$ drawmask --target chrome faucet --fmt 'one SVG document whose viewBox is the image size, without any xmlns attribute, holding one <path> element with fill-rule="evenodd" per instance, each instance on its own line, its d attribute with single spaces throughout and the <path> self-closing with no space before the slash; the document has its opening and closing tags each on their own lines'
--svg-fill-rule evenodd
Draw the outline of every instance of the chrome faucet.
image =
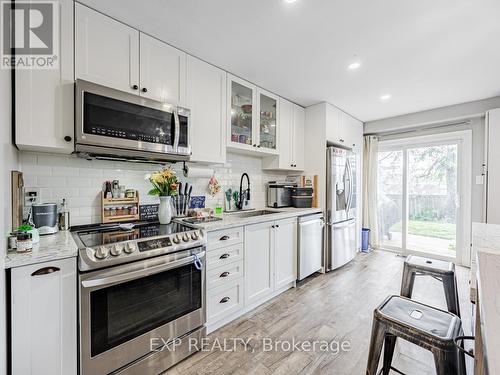
<svg viewBox="0 0 500 375">
<path fill-rule="evenodd" d="M 239 198 L 237 203 L 236 206 L 239 210 L 243 209 L 246 198 L 247 201 L 250 200 L 250 181 L 249 177 L 247 173 L 243 173 L 240 180 L 239 194 Z M 243 180 L 245 176 L 247 180 L 247 189 L 243 190 Z"/>
</svg>

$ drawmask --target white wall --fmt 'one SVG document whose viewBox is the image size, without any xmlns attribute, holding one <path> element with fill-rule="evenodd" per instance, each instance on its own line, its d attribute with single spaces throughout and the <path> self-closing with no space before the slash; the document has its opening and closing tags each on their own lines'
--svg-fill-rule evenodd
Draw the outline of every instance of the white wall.
<svg viewBox="0 0 500 375">
<path fill-rule="evenodd" d="M 0 70 L 0 170 L 0 197 L 1 201 L 0 228 L 2 234 L 8 233 L 11 225 L 10 171 L 17 168 L 17 152 L 11 143 L 11 76 L 11 72 L 7 70 Z M 0 242 L 0 375 L 6 374 L 6 323 L 5 310 L 6 304 L 5 295 L 5 276 L 4 263 L 7 241 L 3 234 Z"/>
<path fill-rule="evenodd" d="M 458 120 L 476 117 L 484 117 L 486 111 L 495 108 L 500 108 L 500 96 L 492 98 L 466 103 L 443 107 L 425 111 L 408 114 L 380 120 L 366 122 L 364 128 L 364 133 L 366 134 L 407 130 L 412 128 L 416 128 L 441 122 L 452 122 Z"/>
<path fill-rule="evenodd" d="M 41 202 L 59 202 L 66 198 L 70 209 L 72 225 L 97 223 L 101 221 L 100 200 L 99 196 L 104 181 L 117 179 L 128 188 L 134 188 L 139 190 L 141 204 L 157 203 L 159 199 L 146 195 L 151 187 L 149 182 L 144 180 L 144 174 L 158 170 L 161 166 L 118 162 L 113 162 L 97 160 L 89 161 L 77 158 L 73 156 L 42 154 L 20 152 L 19 157 L 20 169 L 23 174 L 26 189 L 35 188 L 39 191 Z M 215 175 L 223 187 L 239 187 L 241 174 L 245 172 L 249 174 L 251 185 L 251 197 L 253 206 L 260 208 L 265 206 L 265 182 L 273 180 L 283 180 L 287 174 L 270 173 L 262 171 L 262 159 L 229 153 L 225 165 L 207 166 L 215 170 Z M 203 195 L 207 196 L 206 207 L 214 207 L 217 202 L 217 198 L 222 198 L 223 193 L 212 199 L 207 190 L 209 178 L 184 178 L 181 171 L 182 163 L 177 163 L 172 166 L 177 172 L 180 181 L 187 181 L 194 186 L 192 195 Z"/>
</svg>

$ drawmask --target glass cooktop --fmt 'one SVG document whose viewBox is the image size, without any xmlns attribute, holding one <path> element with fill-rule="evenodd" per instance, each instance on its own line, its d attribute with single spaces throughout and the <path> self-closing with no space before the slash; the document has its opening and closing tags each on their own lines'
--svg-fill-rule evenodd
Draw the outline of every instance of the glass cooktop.
<svg viewBox="0 0 500 375">
<path fill-rule="evenodd" d="M 131 229 L 123 229 L 118 226 L 98 226 L 78 231 L 78 236 L 82 242 L 87 247 L 94 247 L 114 243 L 132 240 L 144 239 L 149 237 L 164 236 L 193 230 L 193 228 L 177 223 L 173 222 L 169 224 L 164 225 L 157 223 L 138 223 Z"/>
</svg>

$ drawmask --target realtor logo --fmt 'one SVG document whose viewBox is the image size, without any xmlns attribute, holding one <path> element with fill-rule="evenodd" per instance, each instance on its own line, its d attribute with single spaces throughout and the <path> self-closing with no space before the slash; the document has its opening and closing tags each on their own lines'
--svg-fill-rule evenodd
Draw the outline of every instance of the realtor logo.
<svg viewBox="0 0 500 375">
<path fill-rule="evenodd" d="M 1 19 L 2 23 L 1 52 L 1 69 L 58 69 L 59 40 L 58 36 L 59 24 L 59 3 L 55 1 L 1 1 Z"/>
</svg>

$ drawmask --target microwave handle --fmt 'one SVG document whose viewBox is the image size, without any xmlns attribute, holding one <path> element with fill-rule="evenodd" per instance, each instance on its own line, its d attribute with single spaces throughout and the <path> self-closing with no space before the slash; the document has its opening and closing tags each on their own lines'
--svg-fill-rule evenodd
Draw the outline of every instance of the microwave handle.
<svg viewBox="0 0 500 375">
<path fill-rule="evenodd" d="M 186 265 L 192 263 L 196 263 L 197 270 L 201 262 L 201 268 L 203 264 L 200 259 L 205 258 L 205 252 L 203 252 L 174 261 L 143 269 L 141 269 L 123 274 L 94 279 L 85 280 L 81 282 L 83 288 L 105 287 L 112 284 L 125 282 L 149 275 L 151 275 Z"/>
<path fill-rule="evenodd" d="M 175 152 L 179 151 L 178 150 L 179 143 L 180 137 L 180 122 L 177 108 L 175 108 L 174 111 L 173 116 L 174 114 L 175 129 L 174 142 L 173 147 Z"/>
</svg>

